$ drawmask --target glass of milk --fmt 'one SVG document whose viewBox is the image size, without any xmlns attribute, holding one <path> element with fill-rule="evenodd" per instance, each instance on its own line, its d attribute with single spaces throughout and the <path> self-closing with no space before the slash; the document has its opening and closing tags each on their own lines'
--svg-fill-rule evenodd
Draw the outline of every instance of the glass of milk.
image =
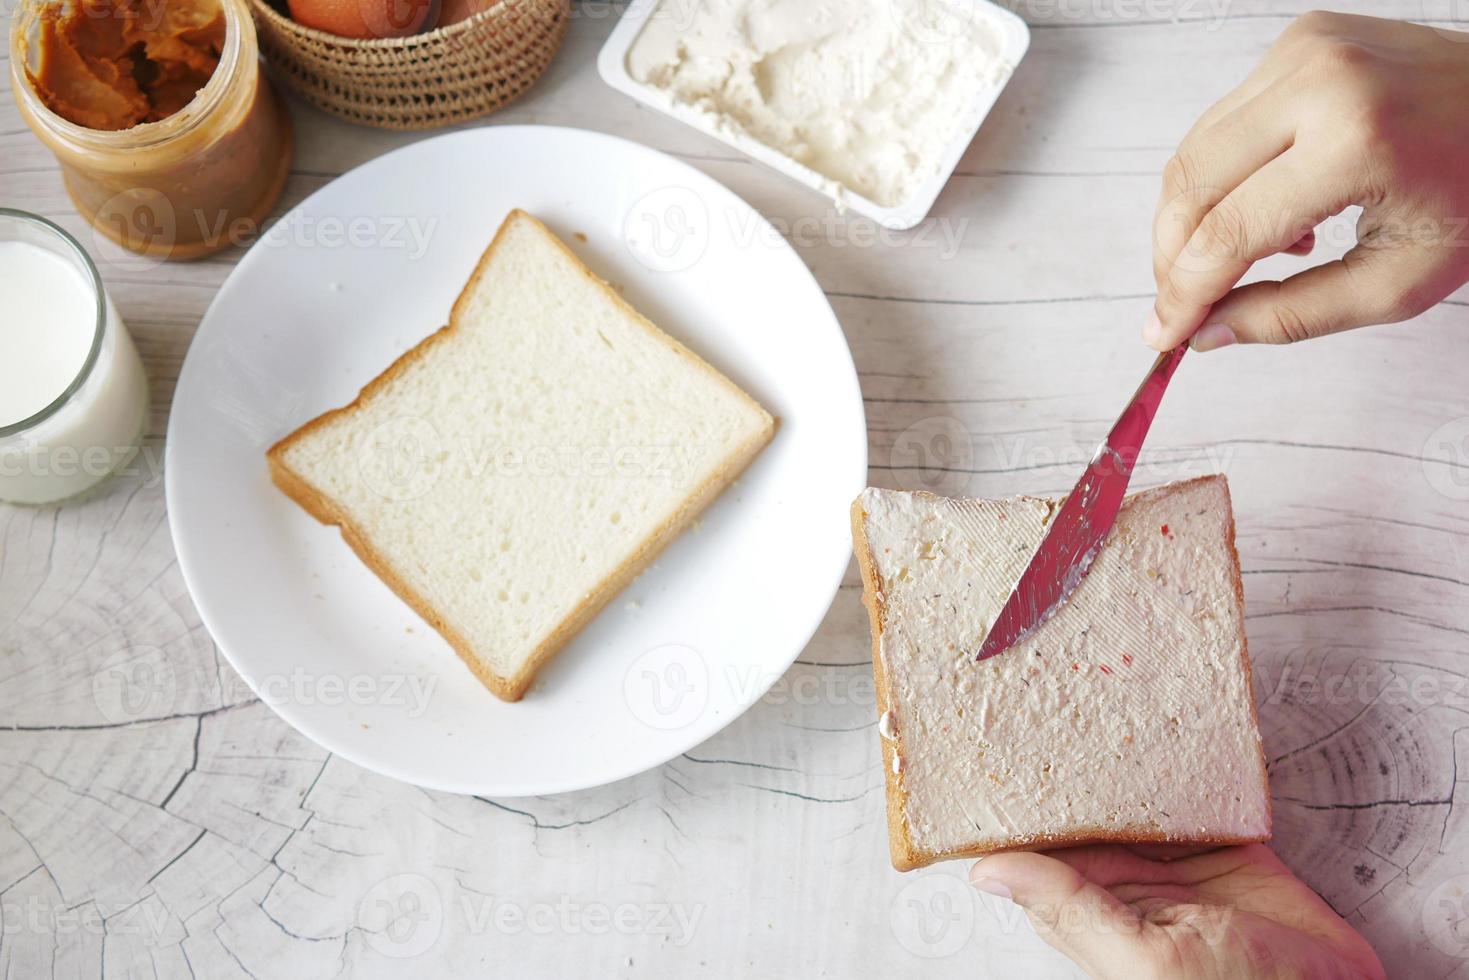
<svg viewBox="0 0 1469 980">
<path fill-rule="evenodd" d="M 49 220 L 22 211 L 0 208 L 0 502 L 47 504 L 84 493 L 131 460 L 137 450 L 145 422 L 148 401 L 147 382 L 137 350 L 111 302 L 90 257 L 72 237 Z"/>
</svg>

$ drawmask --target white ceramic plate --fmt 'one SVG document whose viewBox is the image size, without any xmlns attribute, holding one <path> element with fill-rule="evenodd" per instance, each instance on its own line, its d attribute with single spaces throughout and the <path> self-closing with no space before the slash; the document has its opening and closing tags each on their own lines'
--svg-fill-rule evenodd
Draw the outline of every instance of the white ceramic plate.
<svg viewBox="0 0 1469 980">
<path fill-rule="evenodd" d="M 244 256 L 209 308 L 182 368 L 169 425 L 166 482 L 169 518 L 183 573 L 203 620 L 231 664 L 284 719 L 326 748 L 370 769 L 428 787 L 484 795 L 532 795 L 591 787 L 652 768 L 714 734 L 762 696 L 802 650 L 823 618 L 850 558 L 847 506 L 866 481 L 866 433 L 861 398 L 850 352 L 825 296 L 791 248 L 742 200 L 697 170 L 646 147 L 605 135 L 552 127 L 496 126 L 446 135 L 401 148 L 334 181 L 294 209 Z M 549 665 L 522 703 L 504 704 L 480 685 L 445 643 L 356 559 L 334 529 L 318 525 L 270 483 L 263 454 L 274 441 L 324 410 L 347 402 L 393 359 L 445 321 L 452 302 L 507 211 L 516 206 L 537 215 L 644 313 L 736 380 L 782 420 L 777 436 L 741 479 Z"/>
<path fill-rule="evenodd" d="M 902 21 L 904 30 L 917 31 L 920 42 L 947 43 L 952 22 L 943 17 L 977 18 L 989 22 L 999 36 L 1001 65 L 992 84 L 978 89 L 931 176 L 906 200 L 894 206 L 885 206 L 849 190 L 843 191 L 842 204 L 890 229 L 903 230 L 916 226 L 928 213 L 1029 47 L 1029 27 L 1019 15 L 988 0 L 955 0 L 952 9 L 930 4 L 916 8 L 918 15 L 938 16 L 933 24 L 916 15 Z M 683 122 L 762 163 L 824 194 L 832 182 L 820 173 L 764 143 L 734 129 L 714 127 L 708 112 L 676 101 L 665 92 L 633 79 L 627 68 L 627 54 L 651 16 L 690 17 L 689 5 L 681 0 L 632 0 L 600 51 L 597 62 L 599 74 L 608 85 L 638 101 Z"/>
</svg>

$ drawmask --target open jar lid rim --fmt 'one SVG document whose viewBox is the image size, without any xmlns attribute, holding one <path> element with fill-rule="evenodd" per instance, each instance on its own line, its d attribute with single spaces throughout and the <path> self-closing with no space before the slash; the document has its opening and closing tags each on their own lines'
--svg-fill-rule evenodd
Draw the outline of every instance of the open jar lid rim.
<svg viewBox="0 0 1469 980">
<path fill-rule="evenodd" d="M 195 129 L 225 97 L 225 91 L 245 62 L 242 55 L 242 36 L 247 35 L 253 52 L 255 32 L 252 16 L 244 0 L 217 0 L 225 23 L 224 47 L 214 71 L 192 99 L 176 112 L 162 119 L 140 123 L 121 130 L 97 130 L 75 123 L 55 112 L 41 100 L 29 83 L 27 64 L 28 41 L 22 29 L 27 6 L 23 3 L 16 6 L 11 29 L 12 83 L 26 96 L 27 107 L 41 125 L 75 143 L 100 148 L 134 149 L 158 145 L 181 137 Z"/>
</svg>

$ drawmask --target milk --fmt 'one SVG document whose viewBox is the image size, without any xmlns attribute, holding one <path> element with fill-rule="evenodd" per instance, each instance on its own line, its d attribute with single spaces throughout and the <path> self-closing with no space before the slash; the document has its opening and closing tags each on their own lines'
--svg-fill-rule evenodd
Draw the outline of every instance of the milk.
<svg viewBox="0 0 1469 980">
<path fill-rule="evenodd" d="M 40 412 L 65 391 L 83 367 L 94 338 L 97 300 L 89 283 L 73 265 L 54 252 L 26 242 L 0 241 L 0 360 L 0 427 L 12 425 Z"/>
<path fill-rule="evenodd" d="M 0 224 L 0 434 L 0 501 L 35 504 L 49 503 L 79 494 L 106 478 L 135 453 L 146 413 L 147 386 L 139 356 L 112 303 L 75 245 L 49 226 L 7 214 Z M 96 343 L 96 359 L 88 361 Z M 102 310 L 99 337 L 99 296 Z"/>
</svg>

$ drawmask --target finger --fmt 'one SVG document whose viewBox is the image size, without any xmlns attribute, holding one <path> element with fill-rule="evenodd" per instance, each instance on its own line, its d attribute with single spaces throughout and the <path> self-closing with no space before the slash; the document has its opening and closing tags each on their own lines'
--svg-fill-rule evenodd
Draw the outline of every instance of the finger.
<svg viewBox="0 0 1469 980">
<path fill-rule="evenodd" d="M 1147 947 L 1141 935 L 1142 922 L 1136 913 L 1067 863 L 1042 853 L 1008 852 L 987 857 L 971 868 L 970 881 L 981 890 L 1004 896 L 1023 908 L 1040 936 L 1094 976 L 1112 971 L 1119 962 L 1142 964 Z"/>
<path fill-rule="evenodd" d="M 1158 860 L 1134 847 L 1100 844 L 1059 849 L 1044 852 L 1049 856 L 1070 866 L 1087 879 L 1102 887 L 1110 889 L 1121 883 L 1160 883 L 1177 880 L 1177 876 L 1166 861 Z"/>
<path fill-rule="evenodd" d="M 1319 43 L 1332 35 L 1330 27 L 1321 24 L 1330 18 L 1309 14 L 1292 22 L 1259 60 L 1243 82 L 1203 114 L 1190 131 L 1190 136 L 1216 123 L 1224 116 L 1296 72 Z"/>
<path fill-rule="evenodd" d="M 1191 904 L 1200 902 L 1201 898 L 1198 890 L 1186 885 L 1165 882 L 1144 884 L 1136 883 L 1120 883 L 1110 888 L 1110 892 L 1120 901 L 1128 905 L 1145 918 L 1149 903 Z"/>
<path fill-rule="evenodd" d="M 1288 343 L 1372 324 L 1396 322 L 1414 317 L 1453 290 L 1453 277 L 1434 270 L 1435 257 L 1416 247 L 1376 249 L 1358 245 L 1339 260 L 1323 264 L 1279 282 L 1260 282 L 1236 289 L 1214 305 L 1195 341 L 1217 338 L 1248 343 Z"/>
<path fill-rule="evenodd" d="M 1127 850 L 1136 855 L 1154 861 L 1169 862 L 1218 850 L 1221 845 L 1213 844 L 1151 843 L 1127 845 Z"/>
<path fill-rule="evenodd" d="M 1274 79 L 1265 70 L 1265 63 L 1261 62 L 1242 83 L 1204 111 L 1185 135 L 1184 142 L 1208 129 L 1267 89 Z"/>
<path fill-rule="evenodd" d="M 1295 127 L 1286 92 L 1274 87 L 1246 103 L 1206 129 L 1186 139 L 1165 166 L 1154 219 L 1153 268 L 1155 279 L 1160 289 L 1169 270 L 1206 215 L 1242 183 L 1288 149 L 1294 138 Z"/>
<path fill-rule="evenodd" d="M 1196 848 L 1178 845 L 1178 855 L 1163 862 L 1163 866 L 1168 867 L 1172 881 L 1191 886 L 1198 885 L 1210 879 L 1231 873 L 1250 862 L 1254 853 L 1249 845 L 1241 846 L 1200 846 Z"/>
<path fill-rule="evenodd" d="M 1294 49 L 1277 42 L 1258 62 L 1242 82 L 1203 113 L 1186 135 L 1185 140 L 1216 124 L 1227 115 L 1258 96 L 1284 78 L 1294 73 L 1300 67 L 1300 60 Z"/>
<path fill-rule="evenodd" d="M 1187 864 L 1184 860 L 1219 851 L 1219 845 L 1155 844 L 1116 845 L 1100 844 L 1057 849 L 1043 853 L 1071 866 L 1089 880 L 1105 888 L 1112 889 L 1121 884 L 1160 884 L 1174 882 L 1193 884 L 1198 875 L 1212 873 L 1199 870 L 1200 863 Z"/>
<path fill-rule="evenodd" d="M 1350 178 L 1325 174 L 1309 154 L 1293 148 L 1244 181 L 1204 216 L 1160 284 L 1154 311 L 1162 326 L 1150 340 L 1160 350 L 1170 349 L 1190 338 L 1202 322 L 1211 305 L 1227 294 L 1255 261 L 1286 249 L 1322 220 L 1346 207 L 1355 195 L 1356 186 Z"/>
<path fill-rule="evenodd" d="M 1249 858 L 1248 849 L 1238 846 L 1167 844 L 1138 844 L 1125 846 L 1111 845 L 1086 846 L 1045 852 L 1050 856 L 1069 864 L 1090 881 L 1110 889 L 1124 883 L 1144 885 L 1172 883 L 1192 885 L 1236 869 Z"/>
<path fill-rule="evenodd" d="M 1315 11 L 1296 18 L 1281 34 L 1240 85 L 1217 102 L 1200 117 L 1190 135 L 1218 121 L 1224 115 L 1248 101 L 1272 85 L 1292 75 L 1323 45 L 1342 38 L 1365 42 L 1391 43 L 1395 33 L 1403 30 L 1401 22 L 1372 17 Z"/>
</svg>

